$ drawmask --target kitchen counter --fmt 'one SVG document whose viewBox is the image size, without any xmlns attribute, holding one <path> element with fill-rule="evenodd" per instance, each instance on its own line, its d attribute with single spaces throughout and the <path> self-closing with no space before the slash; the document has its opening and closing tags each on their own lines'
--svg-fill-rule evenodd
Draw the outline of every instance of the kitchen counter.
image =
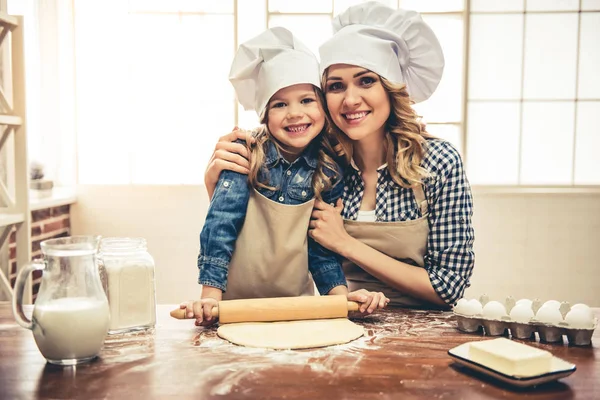
<svg viewBox="0 0 600 400">
<path fill-rule="evenodd" d="M 520 398 L 553 399 L 572 398 L 591 399 L 600 397 L 600 330 L 596 329 L 592 346 L 586 347 L 525 342 L 550 351 L 556 356 L 576 364 L 578 370 L 569 377 L 530 389 L 513 389 L 458 365 L 447 354 L 448 350 L 464 342 L 486 338 L 478 334 L 463 334 L 456 329 L 456 322 L 451 312 L 393 309 L 385 310 L 358 322 L 365 327 L 366 335 L 352 343 L 326 348 L 297 351 L 279 351 L 235 346 L 216 336 L 216 328 L 196 328 L 191 320 L 174 320 L 168 312 L 177 306 L 161 305 L 157 308 L 158 321 L 155 330 L 149 334 L 109 337 L 100 355 L 95 361 L 75 367 L 59 367 L 47 364 L 37 348 L 31 332 L 18 326 L 14 320 L 8 303 L 0 303 L 0 398 L 13 399 L 46 398 L 61 399 L 135 399 L 139 398 L 208 399 L 345 399 L 454 398 L 471 399 Z"/>
</svg>

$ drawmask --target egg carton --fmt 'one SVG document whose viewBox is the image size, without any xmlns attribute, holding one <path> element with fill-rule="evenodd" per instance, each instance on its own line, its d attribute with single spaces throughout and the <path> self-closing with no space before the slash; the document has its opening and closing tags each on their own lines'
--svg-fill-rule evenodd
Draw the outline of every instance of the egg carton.
<svg viewBox="0 0 600 400">
<path fill-rule="evenodd" d="M 483 334 L 491 336 L 502 336 L 509 330 L 510 335 L 518 339 L 530 339 L 535 340 L 535 332 L 539 337 L 540 341 L 548 343 L 562 343 L 565 335 L 570 345 L 587 346 L 591 344 L 593 333 L 599 323 L 597 318 L 592 318 L 592 326 L 588 328 L 575 327 L 564 321 L 552 324 L 542 322 L 533 317 L 527 322 L 518 322 L 507 316 L 503 316 L 498 319 L 485 317 L 481 314 L 471 315 L 465 315 L 455 311 L 454 314 L 457 320 L 458 329 L 463 332 L 468 333 L 478 332 L 483 326 Z M 516 303 L 513 297 L 507 297 L 503 304 L 509 315 Z M 567 302 L 561 302 L 559 309 L 563 319 L 571 309 L 571 305 Z M 538 298 L 532 301 L 532 310 L 535 317 L 543 304 Z M 479 301 L 483 307 L 490 301 L 487 295 L 482 295 Z"/>
</svg>

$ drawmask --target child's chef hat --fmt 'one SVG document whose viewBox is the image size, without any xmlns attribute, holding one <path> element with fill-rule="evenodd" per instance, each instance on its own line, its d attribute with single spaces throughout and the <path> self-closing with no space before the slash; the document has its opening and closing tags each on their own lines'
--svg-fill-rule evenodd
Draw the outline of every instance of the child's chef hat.
<svg viewBox="0 0 600 400">
<path fill-rule="evenodd" d="M 441 47 L 434 33 L 417 12 L 406 10 L 395 10 L 374 1 L 350 7 L 333 20 L 334 35 L 319 48 L 322 74 L 329 66 L 336 64 L 349 64 L 366 68 L 395 83 L 405 83 L 412 99 L 417 103 L 429 98 L 440 82 L 444 66 L 444 59 Z"/>
<path fill-rule="evenodd" d="M 267 30 L 254 38 L 240 45 L 235 55 L 229 75 L 229 79 L 235 90 L 238 100 L 245 110 L 255 110 L 260 117 L 270 98 L 280 89 L 293 85 L 307 83 L 320 88 L 320 77 L 318 61 L 313 53 L 288 30 L 281 27 L 276 27 Z"/>
</svg>

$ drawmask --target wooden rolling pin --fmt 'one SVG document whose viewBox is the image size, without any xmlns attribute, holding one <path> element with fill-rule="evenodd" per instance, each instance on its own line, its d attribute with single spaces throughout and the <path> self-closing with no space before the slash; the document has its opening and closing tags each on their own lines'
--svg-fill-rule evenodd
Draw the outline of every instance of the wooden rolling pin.
<svg viewBox="0 0 600 400">
<path fill-rule="evenodd" d="M 219 323 L 254 322 L 264 322 L 317 319 L 338 318 L 347 317 L 349 311 L 356 311 L 360 308 L 358 303 L 349 300 L 343 295 L 330 295 L 326 296 L 310 296 L 229 300 L 219 301 L 217 307 L 212 308 L 212 315 L 219 318 Z M 176 309 L 170 312 L 171 316 L 178 319 L 186 319 L 185 309 Z"/>
</svg>

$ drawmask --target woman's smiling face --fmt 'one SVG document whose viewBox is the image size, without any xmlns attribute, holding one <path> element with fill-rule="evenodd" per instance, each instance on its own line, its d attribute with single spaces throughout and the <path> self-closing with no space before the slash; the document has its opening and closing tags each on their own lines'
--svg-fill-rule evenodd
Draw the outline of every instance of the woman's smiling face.
<svg viewBox="0 0 600 400">
<path fill-rule="evenodd" d="M 327 72 L 325 90 L 328 108 L 333 121 L 350 139 L 358 141 L 374 133 L 383 136 L 385 126 L 390 114 L 391 106 L 388 94 L 382 85 L 380 77 L 375 73 L 364 68 L 345 64 L 335 64 L 328 68 Z"/>
</svg>

